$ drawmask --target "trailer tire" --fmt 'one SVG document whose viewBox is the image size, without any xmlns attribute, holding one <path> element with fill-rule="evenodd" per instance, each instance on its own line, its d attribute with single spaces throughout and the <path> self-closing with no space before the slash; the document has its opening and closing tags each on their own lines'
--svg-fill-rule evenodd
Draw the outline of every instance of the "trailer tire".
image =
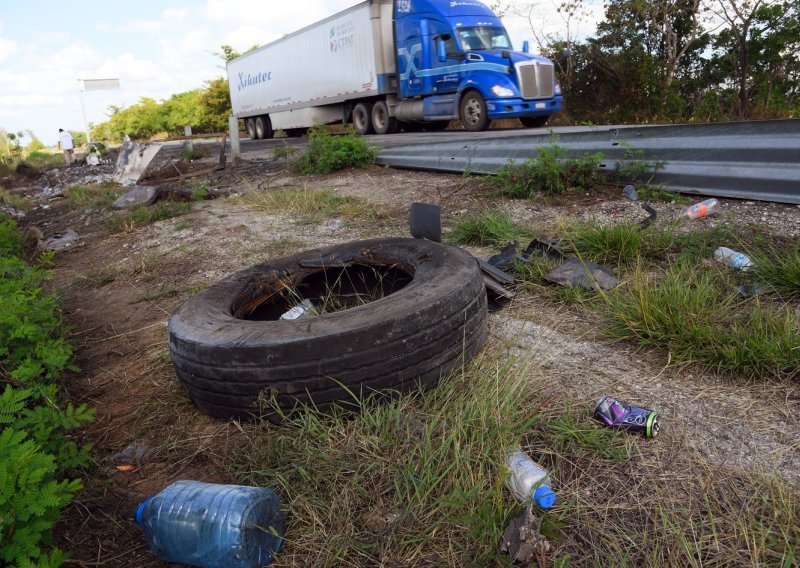
<svg viewBox="0 0 800 568">
<path fill-rule="evenodd" d="M 253 118 L 247 118 L 245 121 L 245 126 L 247 134 L 250 139 L 256 139 L 256 135 L 255 122 Z"/>
<path fill-rule="evenodd" d="M 485 341 L 487 317 L 486 294 L 480 268 L 474 258 L 462 249 L 421 239 L 389 238 L 354 242 L 307 251 L 258 265 L 230 276 L 185 302 L 170 319 L 168 330 L 170 352 L 178 378 L 200 410 L 214 417 L 244 419 L 263 416 L 273 421 L 299 405 L 312 404 L 323 411 L 333 405 L 356 405 L 355 400 L 377 391 L 390 396 L 436 385 L 440 378 L 461 366 L 481 349 Z M 275 290 L 282 290 L 288 283 L 298 286 L 330 276 L 326 270 L 352 275 L 357 270 L 391 270 L 403 281 L 378 300 L 344 310 L 297 320 L 278 320 L 276 314 L 286 306 L 274 305 Z M 266 392 L 278 406 L 259 406 L 259 397 Z M 260 312 L 260 320 L 242 318 L 263 306 L 272 312 Z"/>
<path fill-rule="evenodd" d="M 255 118 L 255 123 L 256 139 L 269 139 L 273 137 L 273 132 L 271 123 L 270 119 L 268 115 L 263 115 Z"/>
<path fill-rule="evenodd" d="M 357 134 L 362 135 L 372 134 L 374 131 L 372 120 L 372 103 L 359 102 L 361 103 L 356 104 L 352 112 L 352 120 L 354 128 Z"/>
<path fill-rule="evenodd" d="M 387 102 L 381 100 L 374 103 L 372 110 L 372 122 L 375 133 L 380 135 L 387 134 L 391 134 L 397 132 L 398 128 L 398 122 L 395 117 L 390 117 Z"/>
<path fill-rule="evenodd" d="M 520 121 L 524 127 L 531 128 L 538 128 L 542 127 L 546 125 L 550 117 L 548 114 L 544 116 L 524 117 L 520 118 Z"/>
<path fill-rule="evenodd" d="M 488 109 L 483 97 L 477 90 L 470 90 L 463 95 L 460 102 L 460 119 L 462 124 L 467 131 L 477 132 L 485 130 L 489 127 Z"/>
</svg>

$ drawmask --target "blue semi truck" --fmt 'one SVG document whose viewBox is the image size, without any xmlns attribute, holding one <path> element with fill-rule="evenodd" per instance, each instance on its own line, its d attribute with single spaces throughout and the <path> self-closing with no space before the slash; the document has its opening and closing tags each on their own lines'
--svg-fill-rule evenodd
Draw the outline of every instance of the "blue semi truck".
<svg viewBox="0 0 800 568">
<path fill-rule="evenodd" d="M 459 120 L 468 131 L 482 131 L 495 119 L 519 119 L 526 127 L 541 127 L 562 108 L 563 100 L 551 60 L 529 53 L 526 41 L 521 51 L 515 51 L 500 19 L 479 0 L 368 0 L 229 62 L 227 66 L 234 116 L 244 119 L 248 134 L 253 138 L 269 138 L 280 128 L 290 136 L 301 134 L 313 124 L 351 123 L 359 134 L 384 134 L 420 128 L 443 129 L 453 120 Z"/>
</svg>

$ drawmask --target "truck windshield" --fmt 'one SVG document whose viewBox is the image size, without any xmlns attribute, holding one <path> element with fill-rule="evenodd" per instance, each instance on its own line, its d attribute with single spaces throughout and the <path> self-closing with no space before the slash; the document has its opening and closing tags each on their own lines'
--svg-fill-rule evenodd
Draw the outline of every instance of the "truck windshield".
<svg viewBox="0 0 800 568">
<path fill-rule="evenodd" d="M 475 27 L 466 27 L 458 28 L 458 35 L 464 51 L 495 49 L 511 49 L 511 42 L 504 28 L 502 27 L 477 26 Z"/>
</svg>

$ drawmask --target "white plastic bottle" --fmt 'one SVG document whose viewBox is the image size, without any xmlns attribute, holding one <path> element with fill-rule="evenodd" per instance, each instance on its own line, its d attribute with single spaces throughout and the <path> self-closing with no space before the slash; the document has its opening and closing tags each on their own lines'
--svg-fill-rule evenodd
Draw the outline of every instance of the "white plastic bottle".
<svg viewBox="0 0 800 568">
<path fill-rule="evenodd" d="M 714 259 L 736 270 L 746 271 L 752 268 L 753 264 L 751 259 L 743 253 L 738 252 L 726 247 L 720 247 L 714 251 Z"/>
<path fill-rule="evenodd" d="M 708 216 L 714 214 L 720 207 L 718 200 L 714 198 L 711 198 L 690 206 L 684 207 L 680 210 L 680 215 L 692 219 L 696 219 Z"/>
<path fill-rule="evenodd" d="M 507 486 L 518 500 L 524 502 L 530 499 L 543 509 L 551 508 L 557 498 L 551 487 L 551 483 L 547 471 L 535 462 L 518 448 L 510 452 L 506 461 L 509 472 L 506 482 Z"/>
</svg>

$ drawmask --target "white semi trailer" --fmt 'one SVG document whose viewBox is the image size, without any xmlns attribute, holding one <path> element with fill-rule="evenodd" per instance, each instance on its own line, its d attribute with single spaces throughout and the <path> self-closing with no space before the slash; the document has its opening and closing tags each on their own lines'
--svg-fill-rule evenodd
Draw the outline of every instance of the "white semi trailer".
<svg viewBox="0 0 800 568">
<path fill-rule="evenodd" d="M 227 68 L 234 117 L 243 118 L 250 138 L 270 138 L 278 128 L 297 136 L 315 124 L 352 123 L 359 134 L 394 132 L 403 126 L 426 124 L 429 128 L 446 127 L 450 120 L 459 119 L 468 130 L 483 130 L 493 118 L 520 118 L 526 126 L 541 126 L 563 106 L 550 60 L 527 53 L 527 44 L 521 52 L 512 51 L 510 40 L 498 17 L 479 0 L 368 0 L 228 62 Z"/>
</svg>

